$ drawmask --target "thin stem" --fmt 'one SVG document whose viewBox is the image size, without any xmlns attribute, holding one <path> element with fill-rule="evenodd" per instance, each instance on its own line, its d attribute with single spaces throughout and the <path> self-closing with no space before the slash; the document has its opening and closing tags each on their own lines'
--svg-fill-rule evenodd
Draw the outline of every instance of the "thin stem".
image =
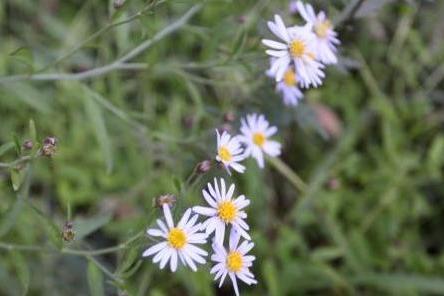
<svg viewBox="0 0 444 296">
<path fill-rule="evenodd" d="M 16 160 L 9 163 L 0 163 L 0 168 L 12 168 L 16 167 L 21 164 L 31 161 L 31 160 L 35 158 L 32 156 L 24 156 Z"/>
<path fill-rule="evenodd" d="M 189 10 L 179 19 L 169 25 L 159 32 L 151 39 L 145 41 L 125 55 L 124 56 L 109 64 L 79 73 L 53 73 L 45 74 L 17 75 L 0 77 L 0 83 L 7 83 L 25 80 L 45 81 L 62 80 L 81 80 L 93 77 L 97 77 L 119 69 L 130 70 L 136 70 L 145 69 L 146 65 L 138 63 L 136 64 L 125 63 L 139 55 L 149 48 L 158 41 L 178 30 L 186 24 L 190 19 L 194 15 L 202 8 L 202 4 L 197 4 Z"/>
<path fill-rule="evenodd" d="M 353 18 L 358 10 L 361 6 L 366 0 L 355 0 L 351 2 L 343 9 L 343 10 L 336 20 L 334 21 L 334 25 L 337 26 L 341 25 L 348 22 L 349 21 Z"/>
<path fill-rule="evenodd" d="M 116 282 L 122 284 L 122 279 L 118 277 L 110 271 L 101 263 L 95 258 L 91 256 L 86 256 L 86 258 L 96 265 L 101 271 Z"/>
<path fill-rule="evenodd" d="M 155 1 L 149 4 L 139 11 L 133 15 L 121 21 L 114 22 L 109 24 L 97 31 L 81 42 L 77 46 L 73 48 L 65 54 L 58 58 L 53 62 L 47 65 L 41 69 L 36 72 L 42 72 L 57 65 L 64 60 L 68 58 L 87 44 L 91 41 L 97 38 L 102 34 L 107 32 L 115 27 L 131 22 L 137 19 L 142 16 L 145 12 L 158 5 L 166 1 Z"/>
<path fill-rule="evenodd" d="M 140 231 L 126 241 L 118 245 L 111 247 L 101 249 L 91 250 L 78 250 L 67 248 L 63 248 L 59 250 L 41 246 L 24 245 L 8 243 L 0 242 L 0 249 L 4 249 L 9 250 L 37 252 L 57 253 L 73 255 L 84 256 L 94 256 L 106 254 L 115 252 L 128 247 L 133 242 L 143 236 L 144 231 Z"/>
<path fill-rule="evenodd" d="M 267 159 L 271 165 L 287 179 L 295 188 L 301 192 L 305 191 L 307 187 L 307 186 L 303 180 L 286 164 L 280 159 L 278 158 L 271 157 L 267 157 Z"/>
</svg>

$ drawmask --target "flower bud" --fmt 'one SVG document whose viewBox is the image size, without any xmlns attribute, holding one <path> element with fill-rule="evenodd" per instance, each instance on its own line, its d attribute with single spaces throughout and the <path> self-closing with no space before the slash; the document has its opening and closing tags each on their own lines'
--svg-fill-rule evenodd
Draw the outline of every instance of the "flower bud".
<svg viewBox="0 0 444 296">
<path fill-rule="evenodd" d="M 197 169 L 197 173 L 202 174 L 206 173 L 207 172 L 211 169 L 212 165 L 212 161 L 210 160 L 205 160 L 199 163 L 198 162 Z"/>
<path fill-rule="evenodd" d="M 126 0 L 114 0 L 113 3 L 114 10 L 115 8 L 116 10 L 120 8 L 124 5 Z"/>
<path fill-rule="evenodd" d="M 57 146 L 57 138 L 53 137 L 48 137 L 44 139 L 42 150 L 41 152 L 43 156 L 51 157 L 52 156 L 55 154 Z"/>
<path fill-rule="evenodd" d="M 160 208 L 165 204 L 169 205 L 171 207 L 175 204 L 177 200 L 176 196 L 175 196 L 171 194 L 165 194 L 167 195 L 162 195 L 154 199 L 154 206 L 156 207 L 160 207 Z"/>
<path fill-rule="evenodd" d="M 75 232 L 73 228 L 73 224 L 71 221 L 67 221 L 64 226 L 63 229 L 62 236 L 64 240 L 64 241 L 69 242 L 74 240 L 75 236 Z"/>
<path fill-rule="evenodd" d="M 22 144 L 22 148 L 25 150 L 30 150 L 32 149 L 34 145 L 32 140 L 27 140 Z"/>
<path fill-rule="evenodd" d="M 236 120 L 236 117 L 234 113 L 230 111 L 230 112 L 225 113 L 224 116 L 224 120 L 226 123 L 233 122 Z"/>
</svg>

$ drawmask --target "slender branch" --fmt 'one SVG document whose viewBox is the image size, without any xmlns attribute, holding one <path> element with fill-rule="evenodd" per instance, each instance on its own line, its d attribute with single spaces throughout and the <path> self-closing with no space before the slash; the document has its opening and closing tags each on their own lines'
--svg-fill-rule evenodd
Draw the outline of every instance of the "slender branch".
<svg viewBox="0 0 444 296">
<path fill-rule="evenodd" d="M 147 5 L 142 9 L 136 13 L 123 20 L 107 24 L 106 26 L 97 31 L 81 42 L 75 47 L 70 50 L 66 53 L 61 56 L 51 63 L 45 66 L 41 69 L 36 72 L 42 72 L 48 69 L 57 65 L 62 61 L 71 56 L 80 49 L 86 45 L 86 44 L 102 35 L 102 34 L 107 32 L 115 27 L 131 22 L 137 19 L 142 16 L 145 12 L 158 5 L 164 2 L 166 2 L 163 0 L 159 1 L 155 1 Z"/>
<path fill-rule="evenodd" d="M 73 255 L 82 256 L 94 256 L 101 255 L 118 251 L 122 249 L 128 248 L 131 243 L 143 236 L 144 231 L 140 231 L 126 241 L 118 245 L 111 247 L 101 249 L 89 250 L 79 250 L 68 248 L 63 248 L 59 250 L 42 246 L 25 245 L 9 243 L 0 242 L 0 249 L 3 249 L 11 251 L 15 250 L 18 251 L 41 252 L 52 253 L 57 253 Z"/>
<path fill-rule="evenodd" d="M 340 14 L 334 21 L 334 25 L 337 26 L 344 24 L 353 19 L 356 13 L 361 6 L 366 0 L 354 0 L 347 5 Z"/>
<path fill-rule="evenodd" d="M 267 159 L 271 165 L 287 179 L 296 189 L 302 192 L 306 190 L 307 186 L 303 180 L 286 164 L 281 160 L 282 159 L 272 157 L 268 157 Z"/>
<path fill-rule="evenodd" d="M 136 57 L 152 46 L 152 45 L 169 35 L 183 27 L 190 19 L 194 15 L 202 8 L 202 4 L 197 4 L 190 9 L 179 19 L 169 25 L 159 32 L 152 38 L 143 42 L 124 56 L 109 64 L 79 73 L 55 73 L 43 74 L 17 75 L 0 77 L 0 83 L 8 83 L 26 80 L 44 81 L 63 80 L 81 80 L 93 77 L 101 76 L 110 72 L 121 69 L 130 70 L 136 70 L 145 69 L 144 64 L 131 64 L 125 63 Z"/>
<path fill-rule="evenodd" d="M 16 167 L 21 164 L 28 162 L 35 158 L 36 157 L 30 156 L 24 156 L 16 160 L 9 163 L 0 163 L 0 168 L 12 168 Z"/>
</svg>

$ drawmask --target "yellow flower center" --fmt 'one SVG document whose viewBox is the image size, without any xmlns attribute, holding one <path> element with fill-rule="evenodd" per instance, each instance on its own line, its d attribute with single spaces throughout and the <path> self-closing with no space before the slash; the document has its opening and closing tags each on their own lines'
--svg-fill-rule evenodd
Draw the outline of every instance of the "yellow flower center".
<svg viewBox="0 0 444 296">
<path fill-rule="evenodd" d="M 258 132 L 253 134 L 253 141 L 257 146 L 262 147 L 264 144 L 266 140 L 266 138 L 264 134 L 260 132 Z"/>
<path fill-rule="evenodd" d="M 219 148 L 218 155 L 222 161 L 227 162 L 231 160 L 232 159 L 232 155 L 230 151 L 224 146 L 223 146 Z"/>
<path fill-rule="evenodd" d="M 306 47 L 304 42 L 301 40 L 293 40 L 290 44 L 290 52 L 293 57 L 297 57 L 300 58 L 305 52 Z"/>
<path fill-rule="evenodd" d="M 178 228 L 172 228 L 169 233 L 167 238 L 169 243 L 172 247 L 176 249 L 180 249 L 183 248 L 187 241 L 187 237 L 184 231 Z"/>
<path fill-rule="evenodd" d="M 290 69 L 285 72 L 284 77 L 283 79 L 285 84 L 288 86 L 295 86 L 297 84 L 297 80 L 295 72 L 292 70 Z"/>
<path fill-rule="evenodd" d="M 227 268 L 232 272 L 239 272 L 241 269 L 243 265 L 243 259 L 241 254 L 237 251 L 233 251 L 228 254 L 226 262 Z"/>
<path fill-rule="evenodd" d="M 224 201 L 218 204 L 218 214 L 221 220 L 222 219 L 224 222 L 228 223 L 233 221 L 236 216 L 237 212 L 237 209 L 232 201 Z"/>
<path fill-rule="evenodd" d="M 332 26 L 332 25 L 330 21 L 329 20 L 325 20 L 325 21 L 317 23 L 314 27 L 314 30 L 317 36 L 321 38 L 325 38 L 327 35 L 330 28 L 331 30 Z"/>
</svg>

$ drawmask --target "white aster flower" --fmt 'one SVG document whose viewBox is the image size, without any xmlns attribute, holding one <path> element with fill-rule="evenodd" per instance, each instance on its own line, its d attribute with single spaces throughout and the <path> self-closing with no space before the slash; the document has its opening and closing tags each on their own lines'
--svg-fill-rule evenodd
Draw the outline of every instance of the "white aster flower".
<svg viewBox="0 0 444 296">
<path fill-rule="evenodd" d="M 321 11 L 316 15 L 313 8 L 310 4 L 304 4 L 300 1 L 293 1 L 296 2 L 297 11 L 306 22 L 311 26 L 314 33 L 316 37 L 315 48 L 315 54 L 317 59 L 321 62 L 325 64 L 337 64 L 337 59 L 336 55 L 337 47 L 340 43 L 337 37 L 337 33 L 333 29 L 332 24 L 323 11 Z"/>
<path fill-rule="evenodd" d="M 257 283 L 254 276 L 249 269 L 252 266 L 255 256 L 246 254 L 254 247 L 254 242 L 244 241 L 239 245 L 240 235 L 233 229 L 230 234 L 229 243 L 229 250 L 227 251 L 222 245 L 215 242 L 213 246 L 214 253 L 210 259 L 216 263 L 210 271 L 211 274 L 215 274 L 215 280 L 221 279 L 220 280 L 219 288 L 223 283 L 227 274 L 228 274 L 232 282 L 236 295 L 239 296 L 239 291 L 237 283 L 237 278 L 249 285 Z"/>
<path fill-rule="evenodd" d="M 220 188 L 217 182 L 216 178 L 214 178 L 214 188 L 211 183 L 208 183 L 208 191 L 204 189 L 202 193 L 206 201 L 210 207 L 194 206 L 193 211 L 199 214 L 210 217 L 201 226 L 206 229 L 206 234 L 208 235 L 215 232 L 215 241 L 218 243 L 223 244 L 226 226 L 229 224 L 241 234 L 245 239 L 249 240 L 251 239 L 248 233 L 249 227 L 245 220 L 247 215 L 243 209 L 251 203 L 243 194 L 234 199 L 232 199 L 235 187 L 233 183 L 226 191 L 226 185 L 224 179 L 220 178 Z"/>
<path fill-rule="evenodd" d="M 216 129 L 217 137 L 217 153 L 216 160 L 222 163 L 230 174 L 230 167 L 241 174 L 245 171 L 245 167 L 238 162 L 242 160 L 246 157 L 243 154 L 243 149 L 237 137 L 232 137 L 225 131 L 220 135 Z"/>
<path fill-rule="evenodd" d="M 158 218 L 157 223 L 160 229 L 152 228 L 147 230 L 148 235 L 162 238 L 165 240 L 158 243 L 145 250 L 142 256 L 145 257 L 156 254 L 153 259 L 153 263 L 160 263 L 160 269 L 163 269 L 170 260 L 170 268 L 172 272 L 176 271 L 178 264 L 178 257 L 184 266 L 189 266 L 193 271 L 197 271 L 196 262 L 203 265 L 207 261 L 203 258 L 208 255 L 206 251 L 193 245 L 195 244 L 205 244 L 207 236 L 200 231 L 202 227 L 200 223 L 196 224 L 199 215 L 191 216 L 191 209 L 186 210 L 176 227 L 174 224 L 169 206 L 164 203 L 163 209 L 166 224 Z"/>
<path fill-rule="evenodd" d="M 290 65 L 287 70 L 284 74 L 283 80 L 276 83 L 276 89 L 282 96 L 284 104 L 288 106 L 296 106 L 299 102 L 304 96 L 302 92 L 298 86 L 298 80 L 295 72 Z M 268 69 L 267 74 L 268 76 L 273 77 L 273 76 Z"/>
<path fill-rule="evenodd" d="M 275 22 L 268 22 L 268 26 L 271 32 L 284 42 L 284 43 L 266 39 L 262 40 L 263 44 L 272 49 L 265 50 L 267 54 L 276 58 L 269 71 L 275 76 L 276 81 L 281 81 L 290 64 L 294 65 L 296 73 L 300 80 L 300 85 L 305 88 L 311 85 L 316 87 L 322 84 L 322 78 L 326 77 L 322 69 L 324 66 L 316 60 L 315 51 L 315 42 L 316 37 L 312 31 L 310 25 L 302 27 L 296 26 L 288 29 L 283 22 L 280 16 L 275 15 Z"/>
<path fill-rule="evenodd" d="M 254 114 L 250 114 L 241 119 L 241 126 L 240 130 L 242 134 L 239 138 L 246 146 L 246 155 L 250 155 L 257 160 L 259 167 L 264 168 L 264 153 L 273 157 L 280 155 L 281 151 L 281 144 L 275 141 L 269 140 L 269 138 L 277 132 L 277 127 L 273 126 L 269 126 L 268 122 L 263 115 Z"/>
</svg>

